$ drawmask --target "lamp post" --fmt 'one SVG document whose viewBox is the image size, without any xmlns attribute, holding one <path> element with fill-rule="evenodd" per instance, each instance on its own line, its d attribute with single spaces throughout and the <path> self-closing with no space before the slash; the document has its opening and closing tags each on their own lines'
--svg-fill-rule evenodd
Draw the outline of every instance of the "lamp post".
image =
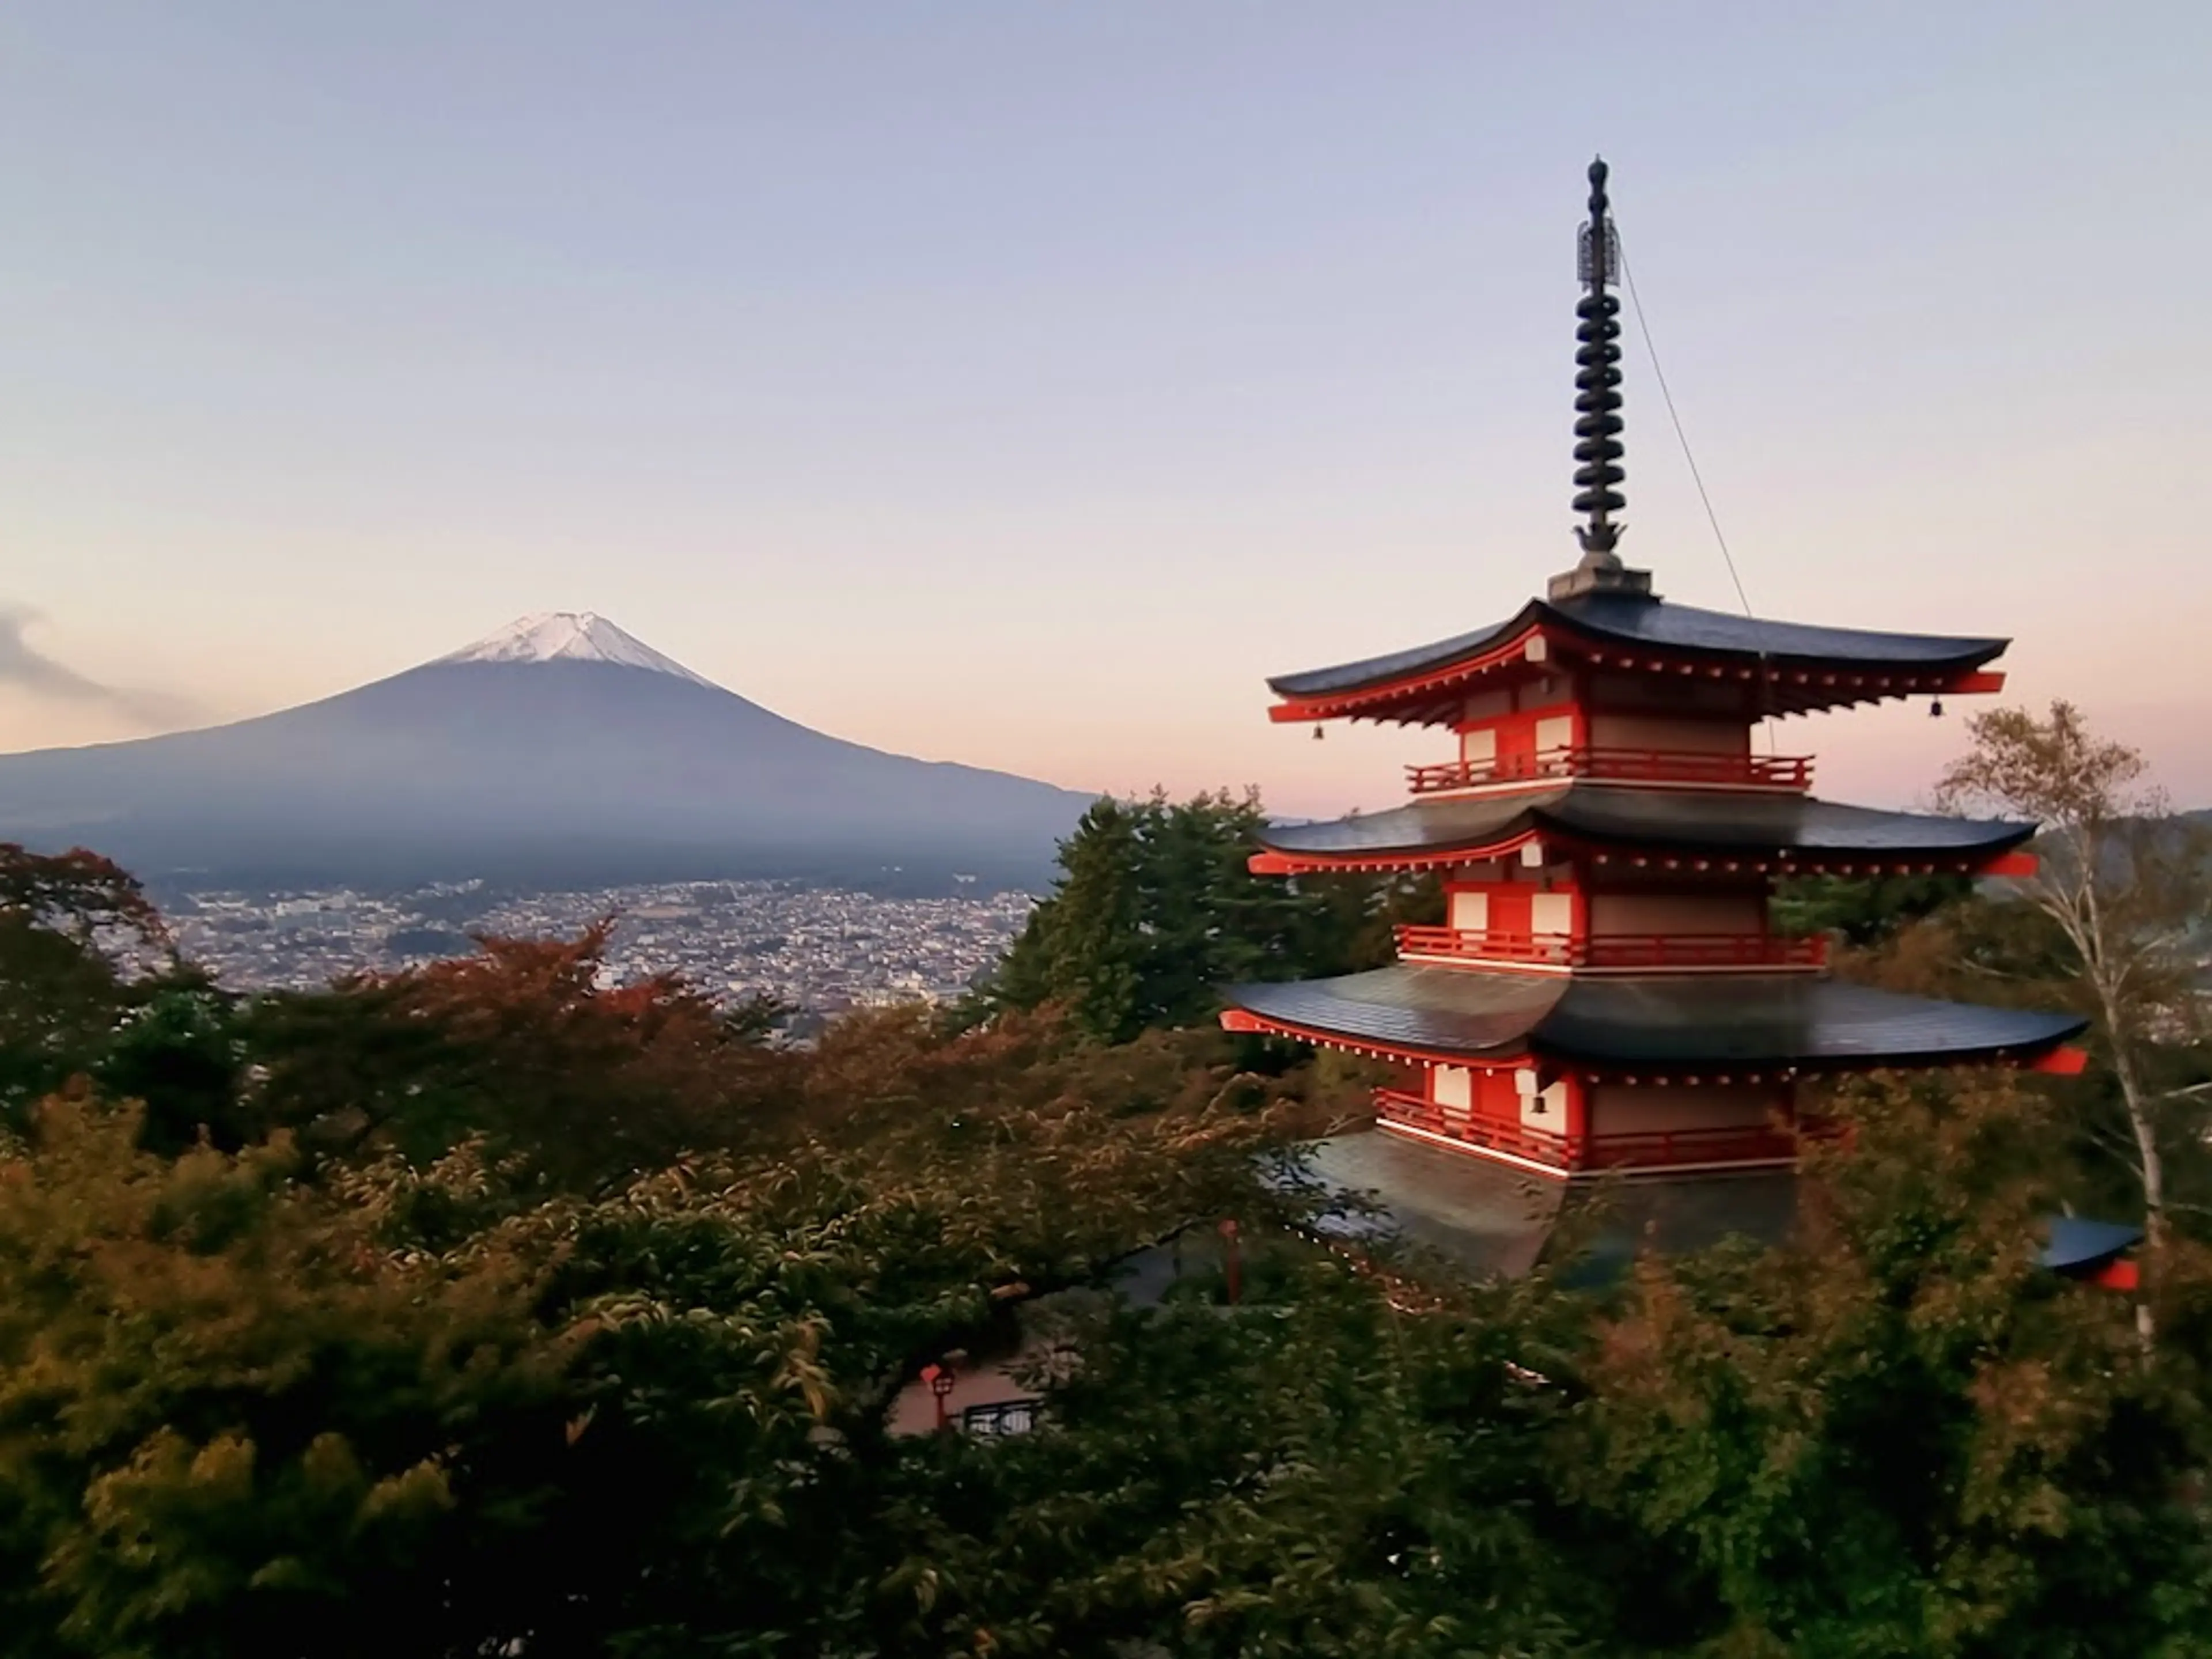
<svg viewBox="0 0 2212 1659">
<path fill-rule="evenodd" d="M 927 1383 L 933 1399 L 936 1431 L 942 1433 L 949 1431 L 951 1426 L 946 1401 L 955 1385 L 955 1378 L 950 1367 L 933 1364 L 923 1368 L 920 1376 Z"/>
</svg>

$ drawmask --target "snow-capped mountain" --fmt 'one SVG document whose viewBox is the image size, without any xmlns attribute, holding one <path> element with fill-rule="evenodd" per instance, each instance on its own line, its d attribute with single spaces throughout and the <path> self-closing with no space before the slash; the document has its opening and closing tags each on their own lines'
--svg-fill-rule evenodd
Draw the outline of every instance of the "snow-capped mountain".
<svg viewBox="0 0 2212 1659">
<path fill-rule="evenodd" d="M 202 880 L 382 882 L 484 877 L 547 885 L 756 875 L 871 880 L 896 866 L 916 884 L 957 871 L 1014 883 L 1039 880 L 1089 797 L 1004 773 L 890 754 L 814 732 L 718 686 L 598 617 L 587 612 L 528 617 L 446 657 L 314 703 L 222 726 L 123 743 L 0 757 L 0 838 L 48 848 L 88 845 L 155 879 L 195 872 Z"/>
<path fill-rule="evenodd" d="M 524 617 L 465 647 L 435 660 L 443 663 L 538 663 L 557 661 L 589 661 L 652 670 L 712 686 L 714 683 L 645 644 L 610 621 L 592 611 L 536 613 Z"/>
</svg>

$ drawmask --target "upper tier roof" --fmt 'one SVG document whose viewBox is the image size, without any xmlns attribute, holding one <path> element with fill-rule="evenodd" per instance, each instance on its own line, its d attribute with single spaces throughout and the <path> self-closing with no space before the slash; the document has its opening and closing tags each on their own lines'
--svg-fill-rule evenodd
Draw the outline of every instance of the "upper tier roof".
<svg viewBox="0 0 2212 1659">
<path fill-rule="evenodd" d="M 1401 965 L 1328 980 L 1236 986 L 1226 994 L 1231 1005 L 1291 1033 L 1339 1038 L 1355 1047 L 1428 1056 L 1508 1060 L 1525 1052 L 1611 1068 L 1754 1067 L 1850 1068 L 2036 1059 L 2084 1030 L 2087 1022 L 2071 1016 L 1950 1003 L 1788 975 L 1732 976 L 1722 980 L 1678 975 L 1584 979 Z"/>
<path fill-rule="evenodd" d="M 1542 623 L 1558 627 L 1595 642 L 1644 647 L 1744 661 L 1862 670 L 1934 672 L 1976 669 L 2003 653 L 2008 640 L 1887 633 L 1764 620 L 1672 604 L 1649 597 L 1613 593 L 1590 593 L 1558 601 L 1533 599 L 1506 622 L 1424 646 L 1346 664 L 1273 678 L 1269 688 L 1284 698 L 1311 698 L 1375 689 L 1440 670 L 1503 644 Z"/>
<path fill-rule="evenodd" d="M 1656 789 L 1572 782 L 1545 790 L 1423 799 L 1397 808 L 1319 823 L 1265 827 L 1259 836 L 1263 848 L 1294 860 L 1359 862 L 1404 859 L 1440 862 L 1446 854 L 1484 855 L 1534 833 L 1638 850 L 1677 850 L 1772 857 L 1810 864 L 1852 860 L 1978 863 L 2017 847 L 2035 833 L 2032 823 L 1883 811 L 1830 803 L 1793 793 Z"/>
</svg>

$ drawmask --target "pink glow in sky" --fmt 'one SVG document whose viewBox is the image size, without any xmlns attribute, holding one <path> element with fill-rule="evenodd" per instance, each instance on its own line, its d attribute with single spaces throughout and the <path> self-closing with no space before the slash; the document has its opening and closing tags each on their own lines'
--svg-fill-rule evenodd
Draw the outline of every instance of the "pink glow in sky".
<svg viewBox="0 0 2212 1659">
<path fill-rule="evenodd" d="M 1391 799 L 1402 762 L 1442 757 L 1439 733 L 1271 727 L 1263 678 L 1453 634 L 1504 617 L 1574 556 L 1568 508 L 1575 228 L 1590 152 L 1607 155 L 1624 243 L 1678 404 L 1754 608 L 1785 619 L 2010 636 L 2013 695 L 2070 697 L 2150 756 L 2177 799 L 2212 802 L 2212 592 L 2201 489 L 2212 355 L 2207 307 L 2212 9 L 2198 4 L 1615 8 L 1612 18 L 1449 3 L 900 7 L 398 3 L 343 9 L 33 3 L 0 16 L 0 605 L 36 610 L 19 637 L 74 682 L 0 651 L 0 747 L 88 741 L 300 702 L 441 655 L 526 611 L 591 609 L 732 690 L 839 736 L 1097 788 L 1261 784 L 1277 811 L 1316 815 Z M 1630 318 L 1626 554 L 1683 603 L 1736 603 Z M 1886 803 L 1914 799 L 1962 740 L 1966 701 L 1790 721 L 1779 746 L 1819 752 L 1822 794 Z"/>
</svg>

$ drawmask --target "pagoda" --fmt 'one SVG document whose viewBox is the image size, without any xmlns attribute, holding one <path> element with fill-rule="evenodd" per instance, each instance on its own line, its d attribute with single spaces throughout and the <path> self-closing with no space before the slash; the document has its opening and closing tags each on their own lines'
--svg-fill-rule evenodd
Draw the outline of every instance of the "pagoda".
<svg viewBox="0 0 2212 1659">
<path fill-rule="evenodd" d="M 1335 822 L 1269 827 L 1250 867 L 1285 878 L 1328 871 L 1437 872 L 1447 898 L 1443 926 L 1401 927 L 1393 965 L 1338 978 L 1232 987 L 1223 1024 L 1397 1062 L 1405 1071 L 1376 1101 L 1383 1132 L 1564 1183 L 1607 1172 L 1674 1177 L 1789 1169 L 1818 1122 L 1800 1109 L 1808 1079 L 1873 1070 L 1995 1065 L 2078 1071 L 2078 1018 L 1896 995 L 1831 978 L 1824 940 L 1778 933 L 1769 903 L 1777 880 L 1796 876 L 2008 875 L 2033 870 L 2032 824 L 1882 811 L 1814 799 L 1810 758 L 1762 752 L 1753 731 L 1772 718 L 1923 696 L 1939 698 L 1998 691 L 2005 639 L 1864 631 L 1771 621 L 1668 603 L 1618 556 L 1623 483 L 1617 245 L 1601 160 L 1589 167 L 1589 221 L 1581 228 L 1575 460 L 1580 561 L 1504 621 L 1395 653 L 1272 679 L 1276 721 L 1376 720 L 1450 734 L 1452 749 L 1407 767 L 1408 801 Z"/>
</svg>

